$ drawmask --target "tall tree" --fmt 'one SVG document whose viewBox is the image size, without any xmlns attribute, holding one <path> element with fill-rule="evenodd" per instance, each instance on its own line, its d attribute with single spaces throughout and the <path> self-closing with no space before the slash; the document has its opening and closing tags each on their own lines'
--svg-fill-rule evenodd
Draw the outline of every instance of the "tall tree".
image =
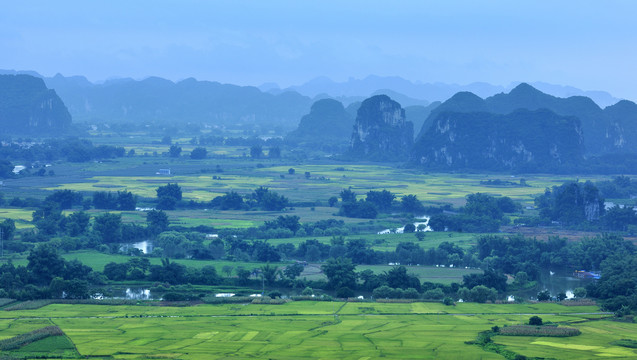
<svg viewBox="0 0 637 360">
<path fill-rule="evenodd" d="M 328 279 L 328 287 L 332 289 L 337 289 L 345 287 L 352 289 L 356 289 L 356 275 L 354 271 L 355 266 L 350 259 L 341 257 L 339 258 L 330 258 L 321 266 L 321 270 L 324 272 Z"/>
</svg>

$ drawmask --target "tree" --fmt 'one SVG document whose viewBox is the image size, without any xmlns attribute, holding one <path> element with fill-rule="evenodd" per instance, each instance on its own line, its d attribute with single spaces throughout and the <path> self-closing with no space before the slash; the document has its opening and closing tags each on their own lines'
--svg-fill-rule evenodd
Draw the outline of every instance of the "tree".
<svg viewBox="0 0 637 360">
<path fill-rule="evenodd" d="M 407 274 L 407 269 L 403 266 L 395 266 L 385 274 L 387 285 L 393 288 L 399 288 L 404 289 L 411 288 L 420 289 L 421 285 L 419 280 L 415 276 Z"/>
<path fill-rule="evenodd" d="M 299 221 L 300 217 L 293 215 L 287 215 L 283 216 L 279 216 L 275 221 L 265 221 L 265 228 L 267 229 L 286 228 L 295 233 L 300 229 L 301 225 Z"/>
<path fill-rule="evenodd" d="M 156 190 L 157 198 L 160 198 L 165 196 L 174 198 L 175 200 L 180 201 L 182 200 L 182 191 L 180 186 L 176 183 L 173 184 L 169 183 L 167 185 L 158 187 Z"/>
<path fill-rule="evenodd" d="M 522 286 L 526 285 L 529 279 L 528 275 L 527 273 L 523 271 L 520 271 L 516 273 L 514 281 L 514 284 L 521 286 Z"/>
<path fill-rule="evenodd" d="M 627 229 L 629 225 L 637 225 L 637 214 L 634 208 L 630 206 L 625 206 L 621 207 L 617 205 L 613 206 L 615 207 L 610 208 L 602 218 L 602 221 L 605 227 L 610 230 L 623 231 Z"/>
<path fill-rule="evenodd" d="M 271 191 L 264 187 L 260 187 L 255 190 L 251 196 L 256 202 L 263 210 L 274 211 L 278 211 L 283 209 L 287 206 L 288 202 L 287 198 L 275 192 Z"/>
<path fill-rule="evenodd" d="M 494 219 L 501 219 L 503 215 L 502 211 L 498 205 L 496 199 L 492 196 L 482 193 L 477 193 L 473 194 L 470 194 L 466 196 L 467 201 L 463 211 L 465 214 L 475 216 L 485 216 Z"/>
<path fill-rule="evenodd" d="M 75 212 L 69 215 L 66 219 L 65 227 L 68 234 L 73 237 L 81 235 L 87 232 L 90 220 L 90 215 L 82 211 L 78 212 Z"/>
<path fill-rule="evenodd" d="M 338 289 L 342 287 L 347 287 L 351 289 L 356 289 L 356 276 L 354 270 L 356 266 L 352 264 L 351 259 L 339 257 L 341 258 L 330 258 L 321 266 L 321 270 L 324 272 L 328 279 L 328 287 L 332 289 Z"/>
<path fill-rule="evenodd" d="M 587 296 L 587 292 L 586 288 L 582 287 L 578 287 L 573 290 L 573 296 L 574 294 L 575 298 L 580 299 L 584 298 Z"/>
<path fill-rule="evenodd" d="M 366 201 L 371 203 L 375 205 L 381 212 L 385 212 L 391 209 L 392 203 L 395 197 L 396 196 L 386 189 L 381 191 L 369 191 L 366 195 Z"/>
<path fill-rule="evenodd" d="M 5 159 L 0 159 L 0 178 L 10 178 L 14 176 L 13 169 L 14 171 L 14 165 L 9 161 Z"/>
<path fill-rule="evenodd" d="M 94 222 L 93 229 L 98 235 L 103 243 L 112 243 L 121 242 L 122 238 L 121 223 L 121 214 L 116 214 L 106 213 L 95 217 Z"/>
<path fill-rule="evenodd" d="M 543 290 L 537 294 L 537 297 L 538 301 L 549 301 L 551 298 L 550 292 L 547 290 Z"/>
<path fill-rule="evenodd" d="M 279 272 L 278 268 L 267 263 L 267 264 L 260 267 L 261 273 L 261 274 L 263 278 L 267 284 L 272 284 L 275 282 L 277 275 L 278 277 Z"/>
<path fill-rule="evenodd" d="M 16 229 L 15 222 L 14 220 L 10 219 L 6 219 L 1 223 L 0 224 L 0 234 L 2 234 L 2 236 L 1 240 L 12 240 Z"/>
<path fill-rule="evenodd" d="M 416 195 L 407 195 L 402 197 L 401 202 L 402 209 L 407 212 L 414 213 L 420 213 L 424 212 L 424 207 L 420 201 L 418 200 Z"/>
<path fill-rule="evenodd" d="M 414 224 L 413 223 L 409 223 L 404 226 L 404 233 L 414 233 L 416 230 L 416 228 Z"/>
<path fill-rule="evenodd" d="M 351 188 L 347 188 L 349 189 L 344 189 L 340 192 L 340 196 L 342 200 L 342 202 L 346 203 L 347 202 L 356 202 L 356 193 L 351 190 Z"/>
<path fill-rule="evenodd" d="M 250 149 L 250 156 L 253 158 L 261 158 L 263 155 L 263 150 L 261 145 L 252 145 Z"/>
<path fill-rule="evenodd" d="M 585 221 L 596 221 L 604 212 L 604 200 L 599 193 L 599 191 L 592 182 L 588 181 L 584 184 L 577 182 L 567 182 L 559 187 L 555 186 L 551 189 L 547 188 L 544 194 L 536 198 L 535 202 L 540 211 L 540 216 L 568 225 L 579 224 Z"/>
<path fill-rule="evenodd" d="M 240 284 L 244 285 L 248 283 L 250 275 L 251 275 L 251 271 L 242 267 L 237 267 L 236 272 Z"/>
<path fill-rule="evenodd" d="M 57 190 L 52 194 L 45 198 L 45 202 L 53 202 L 57 204 L 61 210 L 70 209 L 73 205 L 78 204 L 78 205 L 82 203 L 82 196 L 81 194 L 71 190 Z"/>
<path fill-rule="evenodd" d="M 292 280 L 293 280 L 297 277 L 303 272 L 304 268 L 303 264 L 298 263 L 294 263 L 294 264 L 289 265 L 284 269 L 283 274 L 288 278 Z"/>
<path fill-rule="evenodd" d="M 103 272 L 106 277 L 110 280 L 119 281 L 126 280 L 128 270 L 129 266 L 125 263 L 120 263 L 110 262 L 105 265 Z"/>
<path fill-rule="evenodd" d="M 231 191 L 220 197 L 220 205 L 221 210 L 240 210 L 244 207 L 243 197 L 234 191 Z"/>
<path fill-rule="evenodd" d="M 162 266 L 156 265 L 150 266 L 150 273 L 149 277 L 151 281 L 158 281 L 167 282 L 171 284 L 178 284 L 183 283 L 186 272 L 186 267 L 183 265 L 175 263 L 171 263 L 169 259 L 165 258 L 161 258 Z"/>
<path fill-rule="evenodd" d="M 160 210 L 174 210 L 176 209 L 177 201 L 175 198 L 168 196 L 163 196 L 158 199 L 158 202 L 156 208 Z"/>
<path fill-rule="evenodd" d="M 528 324 L 531 325 L 535 326 L 539 326 L 543 325 L 543 319 L 538 316 L 533 316 L 529 318 L 529 320 Z"/>
<path fill-rule="evenodd" d="M 116 196 L 111 192 L 102 191 L 98 191 L 93 193 L 92 201 L 93 205 L 96 209 L 100 209 L 115 210 L 118 208 L 118 200 Z"/>
<path fill-rule="evenodd" d="M 149 210 L 146 215 L 146 221 L 150 230 L 154 234 L 158 234 L 164 231 L 168 228 L 169 224 L 169 220 L 167 215 L 164 211 L 160 210 Z"/>
<path fill-rule="evenodd" d="M 64 273 L 65 261 L 58 254 L 56 250 L 51 245 L 43 244 L 31 250 L 27 258 L 28 262 L 27 268 L 33 275 L 35 283 L 43 285 L 48 285 L 55 276 L 63 277 Z"/>
<path fill-rule="evenodd" d="M 294 175 L 295 173 L 295 169 L 293 168 L 289 168 L 288 170 L 288 174 L 290 175 Z"/>
<path fill-rule="evenodd" d="M 38 230 L 41 234 L 54 235 L 59 229 L 60 225 L 63 220 L 62 214 L 58 204 L 50 201 L 46 201 L 39 209 L 33 212 L 32 217 L 35 224 Z"/>
<path fill-rule="evenodd" d="M 328 199 L 328 204 L 330 207 L 334 207 L 338 202 L 338 197 L 334 196 L 333 196 Z"/>
<path fill-rule="evenodd" d="M 163 255 L 167 258 L 185 257 L 185 245 L 188 241 L 185 235 L 182 233 L 174 231 L 167 231 L 160 234 L 157 238 L 156 242 L 156 246 L 160 247 L 163 251 Z"/>
<path fill-rule="evenodd" d="M 488 288 L 494 288 L 498 291 L 503 292 L 506 290 L 506 285 L 507 277 L 504 275 L 496 272 L 492 270 L 487 270 L 482 274 L 471 274 L 463 276 L 463 283 L 467 288 L 471 289 L 476 286 L 482 285 Z"/>
<path fill-rule="evenodd" d="M 219 275 L 218 275 L 215 267 L 211 265 L 205 265 L 201 270 L 202 283 L 209 285 L 214 285 L 219 283 L 221 279 L 220 279 Z"/>
<path fill-rule="evenodd" d="M 364 218 L 371 219 L 376 218 L 378 212 L 375 206 L 370 202 L 365 201 L 361 200 L 356 202 L 343 202 L 339 211 L 339 215 L 356 218 Z"/>
<path fill-rule="evenodd" d="M 207 152 L 206 148 L 200 147 L 196 147 L 198 148 L 195 148 L 191 151 L 190 156 L 191 159 L 202 159 L 206 158 L 207 154 Z"/>
<path fill-rule="evenodd" d="M 483 303 L 488 300 L 495 301 L 497 296 L 497 292 L 495 289 L 486 287 L 487 286 L 479 285 L 470 290 L 471 298 L 474 302 Z"/>
<path fill-rule="evenodd" d="M 128 191 L 118 191 L 117 194 L 117 201 L 119 210 L 126 210 L 130 211 L 135 210 L 137 201 L 137 197 L 130 192 Z"/>
<path fill-rule="evenodd" d="M 176 145 L 172 145 L 169 150 L 169 156 L 171 157 L 175 157 L 175 158 L 179 157 L 182 151 L 182 149 L 180 146 Z M 192 154 L 191 155 L 192 157 Z"/>
</svg>

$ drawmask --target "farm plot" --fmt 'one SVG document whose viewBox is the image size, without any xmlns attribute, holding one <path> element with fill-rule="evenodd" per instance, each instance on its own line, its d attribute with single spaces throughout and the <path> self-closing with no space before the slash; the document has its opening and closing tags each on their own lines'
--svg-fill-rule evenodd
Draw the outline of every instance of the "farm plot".
<svg viewBox="0 0 637 360">
<path fill-rule="evenodd" d="M 622 338 L 636 339 L 637 324 L 617 323 L 605 320 L 588 321 L 589 316 L 576 313 L 597 309 L 567 307 L 556 304 L 524 304 L 506 305 L 460 304 L 454 308 L 437 303 L 415 303 L 409 304 L 305 302 L 298 301 L 281 305 L 252 305 L 248 304 L 204 305 L 189 307 L 79 305 L 52 304 L 36 310 L 0 312 L 7 320 L 0 320 L 0 338 L 14 336 L 52 323 L 60 327 L 74 344 L 81 356 L 139 359 L 154 357 L 174 359 L 223 358 L 270 358 L 274 359 L 337 358 L 351 359 L 387 357 L 391 359 L 432 358 L 499 359 L 498 355 L 464 343 L 474 339 L 479 332 L 498 326 L 521 324 L 528 320 L 529 314 L 540 314 L 545 321 L 565 323 L 582 331 L 582 336 L 567 338 L 536 338 L 495 336 L 495 342 L 522 355 L 562 358 L 592 359 L 601 356 L 613 356 L 619 358 L 634 358 L 634 350 L 610 344 Z M 46 315 L 50 320 L 35 318 Z M 454 316 L 448 310 L 458 311 Z"/>
</svg>

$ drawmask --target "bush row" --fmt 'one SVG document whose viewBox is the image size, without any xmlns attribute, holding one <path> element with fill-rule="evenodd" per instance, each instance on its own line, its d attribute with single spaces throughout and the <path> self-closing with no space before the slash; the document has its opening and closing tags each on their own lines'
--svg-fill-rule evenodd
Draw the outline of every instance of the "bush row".
<svg viewBox="0 0 637 360">
<path fill-rule="evenodd" d="M 507 326 L 500 328 L 499 333 L 500 335 L 511 336 L 534 336 L 557 337 L 567 337 L 580 335 L 581 333 L 579 329 L 566 327 L 546 326 L 517 325 L 516 325 L 512 326 Z"/>
</svg>

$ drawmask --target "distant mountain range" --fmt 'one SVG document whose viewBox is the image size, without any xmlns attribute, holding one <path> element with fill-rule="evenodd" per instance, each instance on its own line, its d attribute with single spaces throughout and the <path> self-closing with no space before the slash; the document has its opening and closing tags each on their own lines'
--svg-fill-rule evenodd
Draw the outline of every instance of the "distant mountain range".
<svg viewBox="0 0 637 360">
<path fill-rule="evenodd" d="M 363 79 L 350 79 L 344 82 L 335 82 L 326 77 L 318 77 L 301 85 L 288 87 L 282 90 L 276 84 L 270 83 L 259 86 L 262 90 L 274 93 L 291 90 L 313 98 L 328 94 L 346 105 L 352 100 L 364 98 L 380 94 L 378 90 L 389 89 L 392 93 L 383 92 L 404 106 L 417 105 L 427 106 L 429 102 L 438 101 L 445 101 L 458 92 L 472 92 L 480 97 L 485 98 L 499 93 L 508 92 L 522 82 L 512 83 L 505 87 L 479 82 L 464 85 L 440 83 L 422 83 L 414 82 L 398 77 L 384 77 L 371 75 Z M 550 84 L 542 82 L 529 82 L 531 86 L 545 93 L 558 97 L 587 96 L 597 103 L 601 108 L 617 103 L 619 99 L 604 91 L 585 91 L 573 87 Z"/>
<path fill-rule="evenodd" d="M 93 83 L 81 76 L 63 76 L 45 77 L 33 71 L 0 70 L 0 74 L 25 74 L 42 78 L 50 89 L 54 89 L 67 106 L 75 122 L 95 121 L 100 122 L 151 121 L 157 122 L 164 121 L 174 123 L 200 122 L 223 124 L 234 123 L 279 125 L 288 130 L 293 129 L 302 117 L 308 113 L 313 102 L 321 99 L 332 98 L 341 102 L 345 107 L 375 95 L 387 95 L 407 110 L 412 106 L 430 107 L 432 103 L 447 100 L 457 93 L 464 91 L 471 92 L 483 98 L 510 90 L 517 84 L 504 87 L 481 82 L 464 85 L 437 83 L 415 83 L 399 77 L 369 76 L 363 79 L 351 79 L 345 82 L 336 82 L 324 77 L 317 78 L 302 85 L 281 89 L 274 83 L 263 84 L 259 87 L 241 86 L 191 79 L 175 82 L 155 77 L 139 80 L 127 78 L 109 80 L 102 83 Z M 601 107 L 612 105 L 620 101 L 604 91 L 584 91 L 571 87 L 539 83 L 531 83 L 535 88 L 557 97 L 588 96 Z M 421 121 L 411 119 L 416 126 L 416 133 L 420 130 Z"/>
<path fill-rule="evenodd" d="M 66 105 L 75 122 L 149 122 L 175 124 L 196 123 L 211 123 L 220 125 L 239 124 L 278 126 L 288 129 L 294 128 L 302 116 L 308 112 L 313 100 L 290 90 L 276 95 L 263 92 L 255 87 L 230 85 L 192 79 L 175 82 L 153 76 L 140 81 L 129 79 L 118 79 L 99 84 L 92 83 L 82 76 L 65 77 L 59 74 L 53 77 L 43 77 L 36 73 L 26 72 L 33 76 L 41 77 L 49 88 L 55 89 Z M 0 71 L 0 73 L 13 73 L 10 71 Z"/>
<path fill-rule="evenodd" d="M 0 125 L 26 133 L 42 131 L 48 134 L 62 133 L 70 127 L 72 115 L 75 122 L 150 122 L 174 125 L 192 123 L 223 125 L 277 126 L 284 131 L 291 131 L 287 139 L 298 144 L 333 152 L 350 146 L 348 153 L 355 158 L 407 161 L 426 168 L 527 169 L 546 170 L 583 161 L 589 157 L 610 154 L 637 154 L 637 104 L 624 100 L 618 101 L 605 92 L 585 92 L 569 87 L 541 84 L 555 93 L 579 94 L 563 98 L 549 94 L 523 82 L 504 94 L 501 87 L 480 83 L 464 86 L 441 84 L 418 84 L 396 77 L 373 77 L 338 84 L 322 77 L 301 86 L 282 90 L 270 83 L 259 88 L 188 79 L 177 82 L 155 77 L 142 80 L 120 79 L 95 84 L 80 76 L 66 77 L 58 75 L 48 78 L 33 72 L 24 75 L 0 77 Z M 595 96 L 597 103 L 581 93 Z M 611 105 L 602 108 L 598 104 L 604 102 Z M 17 72 L 0 70 L 0 74 Z M 412 144 L 413 132 L 418 134 Z"/>
</svg>

